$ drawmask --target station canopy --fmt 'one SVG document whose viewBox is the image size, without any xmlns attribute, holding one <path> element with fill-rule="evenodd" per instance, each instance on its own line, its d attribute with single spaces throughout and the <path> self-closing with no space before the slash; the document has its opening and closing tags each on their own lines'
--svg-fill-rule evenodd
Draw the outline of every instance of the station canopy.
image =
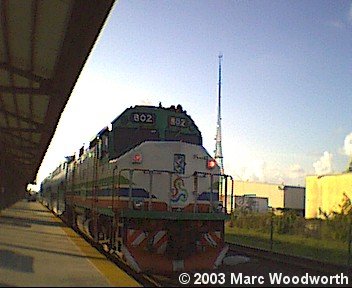
<svg viewBox="0 0 352 288">
<path fill-rule="evenodd" d="M 90 1 L 80 0 L 0 0 L 0 151 L 1 169 L 9 169 L 16 172 L 16 178 L 24 183 L 30 183 L 34 181 L 61 114 L 64 108 L 87 58 L 112 7 L 114 0 L 95 0 Z"/>
</svg>

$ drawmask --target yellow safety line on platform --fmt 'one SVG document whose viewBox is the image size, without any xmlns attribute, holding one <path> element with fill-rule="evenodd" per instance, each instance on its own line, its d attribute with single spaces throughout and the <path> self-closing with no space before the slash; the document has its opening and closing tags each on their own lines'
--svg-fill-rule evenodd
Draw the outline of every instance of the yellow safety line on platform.
<svg viewBox="0 0 352 288">
<path fill-rule="evenodd" d="M 101 273 L 104 277 L 105 276 L 112 286 L 117 287 L 141 287 L 141 285 L 124 271 L 119 268 L 114 264 L 108 260 L 101 254 L 84 240 L 80 237 L 77 237 L 77 235 L 71 228 L 67 227 L 61 227 L 64 231 L 70 238 L 73 242 L 86 256 L 91 257 L 89 260 Z M 62 221 L 56 218 L 55 217 L 55 221 L 61 222 Z"/>
</svg>

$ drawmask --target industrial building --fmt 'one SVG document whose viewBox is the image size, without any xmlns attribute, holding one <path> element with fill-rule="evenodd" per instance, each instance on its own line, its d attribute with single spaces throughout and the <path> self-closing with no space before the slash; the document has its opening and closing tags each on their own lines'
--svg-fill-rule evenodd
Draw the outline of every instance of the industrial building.
<svg viewBox="0 0 352 288">
<path fill-rule="evenodd" d="M 267 198 L 268 200 L 268 206 L 280 210 L 284 210 L 291 209 L 296 211 L 303 216 L 305 212 L 305 187 L 297 186 L 293 186 L 281 184 L 265 183 L 256 182 L 240 181 L 235 180 L 234 185 L 234 194 L 237 199 L 239 199 L 238 196 L 254 197 L 258 199 Z"/>
<path fill-rule="evenodd" d="M 339 174 L 332 174 L 319 176 L 315 175 L 306 177 L 306 218 L 324 218 L 334 213 L 334 212 L 339 213 L 343 212 L 348 209 L 351 203 L 350 200 L 352 196 L 352 173 L 343 173 Z"/>
</svg>

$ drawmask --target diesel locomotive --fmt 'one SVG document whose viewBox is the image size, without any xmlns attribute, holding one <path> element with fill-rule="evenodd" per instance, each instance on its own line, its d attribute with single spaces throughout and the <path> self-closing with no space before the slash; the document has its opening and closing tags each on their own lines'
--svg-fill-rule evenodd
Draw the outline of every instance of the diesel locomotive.
<svg viewBox="0 0 352 288">
<path fill-rule="evenodd" d="M 42 182 L 40 192 L 43 203 L 56 213 L 60 215 L 71 225 L 79 229 L 107 250 L 121 258 L 137 271 L 165 274 L 175 271 L 185 271 L 211 269 L 220 266 L 228 248 L 224 241 L 224 222 L 227 217 L 227 201 L 220 197 L 228 194 L 227 176 L 220 174 L 219 166 L 202 145 L 202 136 L 197 126 L 181 105 L 167 108 L 160 106 L 137 106 L 128 108 L 112 122 L 110 128 L 105 127 L 91 140 L 87 148 L 82 147 L 77 156 L 70 156 Z"/>
</svg>

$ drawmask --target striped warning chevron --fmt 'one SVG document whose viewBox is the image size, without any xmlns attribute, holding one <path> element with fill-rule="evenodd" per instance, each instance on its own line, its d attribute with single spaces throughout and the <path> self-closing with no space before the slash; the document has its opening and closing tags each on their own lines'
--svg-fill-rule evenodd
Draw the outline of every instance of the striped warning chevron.
<svg viewBox="0 0 352 288">
<path fill-rule="evenodd" d="M 150 232 L 142 231 L 144 230 L 139 230 L 129 229 L 127 235 L 127 245 L 129 245 L 133 247 L 137 247 L 146 248 L 151 246 L 155 249 L 158 254 L 164 254 L 166 250 L 168 239 L 167 232 L 164 230 Z"/>
</svg>

